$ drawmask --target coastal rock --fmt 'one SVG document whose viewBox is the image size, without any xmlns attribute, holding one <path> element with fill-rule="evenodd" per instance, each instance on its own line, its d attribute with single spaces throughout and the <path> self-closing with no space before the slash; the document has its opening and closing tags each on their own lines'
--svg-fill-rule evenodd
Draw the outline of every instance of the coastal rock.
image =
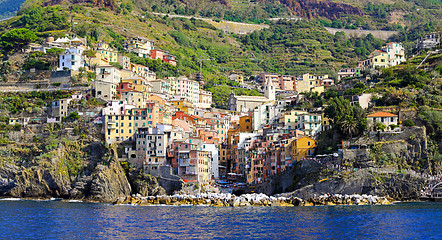
<svg viewBox="0 0 442 240">
<path fill-rule="evenodd" d="M 368 195 L 333 195 L 327 194 L 312 198 L 306 201 L 302 199 L 294 197 L 291 198 L 267 196 L 262 194 L 249 194 L 238 196 L 228 196 L 221 194 L 203 194 L 195 196 L 193 195 L 182 195 L 176 194 L 172 196 L 168 196 L 164 195 L 158 196 L 141 197 L 141 195 L 138 194 L 128 197 L 123 201 L 117 201 L 116 204 L 127 204 L 145 206 L 153 204 L 172 205 L 201 205 L 217 207 L 229 207 L 264 206 L 283 207 L 304 206 L 335 205 L 339 205 L 345 202 L 351 205 L 384 204 L 391 204 L 386 198 Z"/>
<path fill-rule="evenodd" d="M 353 173 L 345 178 L 336 177 L 327 179 L 323 181 L 314 183 L 303 187 L 292 192 L 279 194 L 276 196 L 293 197 L 298 197 L 304 199 L 308 199 L 325 194 L 341 194 L 346 195 L 361 194 L 383 196 L 387 196 L 396 200 L 415 200 L 419 198 L 419 193 L 426 183 L 427 180 L 417 175 L 412 175 L 408 173 L 379 173 L 373 172 L 368 169 L 363 169 Z M 349 204 L 348 199 L 342 199 L 343 203 L 339 204 Z M 359 204 L 366 204 L 365 203 L 357 203 Z"/>
<path fill-rule="evenodd" d="M 134 174 L 132 174 L 136 176 L 131 176 L 130 179 L 132 184 L 131 185 L 134 193 L 138 193 L 142 196 L 148 196 L 165 195 L 166 193 L 165 189 L 161 187 L 158 183 L 157 178 L 147 174 L 143 174 L 140 172 L 141 173 Z"/>
<path fill-rule="evenodd" d="M 71 182 L 68 176 L 41 168 L 37 166 L 28 168 L 20 167 L 10 164 L 4 164 L 0 169 L 0 195 L 21 198 L 47 198 L 54 197 L 59 198 L 68 196 L 71 188 Z"/>
<path fill-rule="evenodd" d="M 103 165 L 97 166 L 97 170 L 93 175 L 90 190 L 89 200 L 105 202 L 114 202 L 120 198 L 131 194 L 131 187 L 120 164 L 116 161 L 111 161 L 107 167 Z"/>
</svg>

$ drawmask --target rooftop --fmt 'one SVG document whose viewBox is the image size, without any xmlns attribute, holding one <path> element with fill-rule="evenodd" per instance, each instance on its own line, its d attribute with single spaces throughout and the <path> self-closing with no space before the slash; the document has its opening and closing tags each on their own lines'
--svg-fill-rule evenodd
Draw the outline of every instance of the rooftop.
<svg viewBox="0 0 442 240">
<path fill-rule="evenodd" d="M 393 114 L 385 112 L 378 112 L 371 114 L 366 117 L 397 117 L 398 115 Z"/>
</svg>

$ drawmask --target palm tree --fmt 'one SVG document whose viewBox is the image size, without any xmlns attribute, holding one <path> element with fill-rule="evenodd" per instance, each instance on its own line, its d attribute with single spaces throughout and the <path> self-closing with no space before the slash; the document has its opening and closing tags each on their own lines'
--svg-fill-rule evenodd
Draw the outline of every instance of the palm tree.
<svg viewBox="0 0 442 240">
<path fill-rule="evenodd" d="M 344 119 L 341 124 L 341 129 L 344 134 L 346 134 L 350 135 L 350 138 L 358 132 L 359 123 L 356 118 L 352 117 L 354 116 L 349 116 L 349 117 Z"/>
</svg>

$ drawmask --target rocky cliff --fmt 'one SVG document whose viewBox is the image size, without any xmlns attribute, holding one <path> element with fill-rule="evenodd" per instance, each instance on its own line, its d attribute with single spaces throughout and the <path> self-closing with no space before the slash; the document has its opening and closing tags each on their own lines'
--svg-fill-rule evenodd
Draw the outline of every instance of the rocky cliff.
<svg viewBox="0 0 442 240">
<path fill-rule="evenodd" d="M 336 19 L 344 15 L 357 15 L 362 16 L 363 14 L 361 10 L 357 7 L 342 3 L 338 3 L 330 1 L 306 0 L 280 0 L 278 1 L 287 6 L 293 14 L 299 17 L 309 18 L 320 17 L 324 17 L 330 19 Z M 262 0 L 263 2 L 268 1 L 266 0 Z"/>
<path fill-rule="evenodd" d="M 412 173 L 390 172 L 378 172 L 368 169 L 363 169 L 349 174 L 348 176 L 331 177 L 323 181 L 317 182 L 303 187 L 292 192 L 280 194 L 279 196 L 292 197 L 297 197 L 305 199 L 315 198 L 316 197 L 325 194 L 361 194 L 389 197 L 393 199 L 402 201 L 407 200 L 417 200 L 419 197 L 420 191 L 427 183 L 426 179 L 418 175 Z"/>
<path fill-rule="evenodd" d="M 165 190 L 159 186 L 156 178 L 144 174 L 136 173 L 131 175 L 126 172 L 118 161 L 113 153 L 113 148 L 109 152 L 98 143 L 94 143 L 94 147 L 84 149 L 90 149 L 96 152 L 102 152 L 106 154 L 97 153 L 86 158 L 81 159 L 82 164 L 78 168 L 78 174 L 64 171 L 60 166 L 61 162 L 68 161 L 70 156 L 67 152 L 70 149 L 57 149 L 59 154 L 51 159 L 53 164 L 48 165 L 44 164 L 33 164 L 29 163 L 23 164 L 19 162 L 7 161 L 3 161 L 0 167 L 0 196 L 6 197 L 27 198 L 39 198 L 43 199 L 52 198 L 74 199 L 87 201 L 114 202 L 119 199 L 123 199 L 132 194 L 139 194 L 142 196 L 152 196 L 160 194 L 165 194 Z"/>
</svg>

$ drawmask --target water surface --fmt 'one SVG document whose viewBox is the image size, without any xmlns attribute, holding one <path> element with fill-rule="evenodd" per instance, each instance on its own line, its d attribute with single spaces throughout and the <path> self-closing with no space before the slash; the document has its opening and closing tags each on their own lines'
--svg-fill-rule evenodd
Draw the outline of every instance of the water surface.
<svg viewBox="0 0 442 240">
<path fill-rule="evenodd" d="M 47 201 L 0 201 L 0 235 L 2 239 L 442 239 L 442 203 L 403 203 L 387 206 L 331 206 L 309 207 L 244 207 L 236 208 L 224 207 L 220 208 L 201 206 L 150 206 L 142 207 L 138 206 L 98 204 L 90 203 L 74 203 Z"/>
</svg>

